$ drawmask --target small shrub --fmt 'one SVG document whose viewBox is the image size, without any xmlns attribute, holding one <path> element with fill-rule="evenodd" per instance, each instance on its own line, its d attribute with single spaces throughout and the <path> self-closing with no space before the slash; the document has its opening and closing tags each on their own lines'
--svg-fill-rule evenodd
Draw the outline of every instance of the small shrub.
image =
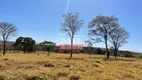
<svg viewBox="0 0 142 80">
<path fill-rule="evenodd" d="M 34 66 L 28 65 L 30 66 L 25 66 L 25 69 L 31 69 L 36 67 Z"/>
<path fill-rule="evenodd" d="M 97 63 L 101 63 L 101 61 L 94 61 Z"/>
<path fill-rule="evenodd" d="M 9 58 L 4 58 L 5 61 L 9 60 L 7 59 Z"/>
<path fill-rule="evenodd" d="M 65 65 L 62 67 L 70 67 L 70 65 Z"/>
<path fill-rule="evenodd" d="M 99 73 L 103 73 L 105 71 L 101 70 L 95 70 L 95 72 Z"/>
<path fill-rule="evenodd" d="M 140 56 L 138 57 L 142 59 L 142 55 L 138 55 Z"/>
<path fill-rule="evenodd" d="M 133 54 L 131 53 L 127 53 L 123 56 L 128 57 L 133 57 Z"/>
<path fill-rule="evenodd" d="M 29 77 L 24 80 L 44 80 L 44 79 L 37 76 L 32 76 L 34 77 Z"/>
<path fill-rule="evenodd" d="M 58 75 L 59 76 L 66 76 L 64 77 L 68 76 L 68 73 L 63 72 L 59 72 Z"/>
<path fill-rule="evenodd" d="M 131 57 L 135 58 L 139 58 L 141 57 L 137 54 L 133 54 L 133 56 Z"/>
<path fill-rule="evenodd" d="M 0 68 L 3 68 L 5 66 L 2 64 L 0 64 Z"/>
<path fill-rule="evenodd" d="M 45 63 L 44 67 L 54 67 L 54 65 L 50 63 L 46 64 Z"/>
<path fill-rule="evenodd" d="M 78 69 L 82 72 L 84 72 L 86 71 L 82 69 Z"/>
<path fill-rule="evenodd" d="M 101 49 L 102 48 L 97 48 L 97 54 L 104 54 Z"/>
<path fill-rule="evenodd" d="M 0 76 L 0 80 L 4 80 L 4 77 Z"/>
<path fill-rule="evenodd" d="M 79 76 L 70 76 L 70 80 L 79 80 Z"/>
<path fill-rule="evenodd" d="M 100 65 L 96 64 L 91 65 L 95 67 L 100 67 Z"/>
</svg>

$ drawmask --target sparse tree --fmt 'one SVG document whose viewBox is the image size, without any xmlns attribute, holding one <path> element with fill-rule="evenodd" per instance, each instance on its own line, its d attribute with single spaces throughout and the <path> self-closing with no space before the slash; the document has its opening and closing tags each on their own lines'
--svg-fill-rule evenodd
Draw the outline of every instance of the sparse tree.
<svg viewBox="0 0 142 80">
<path fill-rule="evenodd" d="M 61 27 L 61 31 L 62 31 L 68 34 L 71 40 L 71 49 L 70 58 L 72 58 L 72 56 L 73 50 L 72 52 L 73 45 L 73 41 L 75 34 L 79 31 L 82 26 L 83 28 L 84 21 L 82 20 L 80 20 L 79 15 L 77 13 L 73 14 L 74 13 L 69 13 L 64 15 L 63 16 L 64 21 L 61 23 L 62 29 Z"/>
<path fill-rule="evenodd" d="M 112 47 L 114 51 L 114 54 L 115 58 L 116 58 L 118 50 L 118 49 L 126 43 L 127 43 L 127 39 L 129 38 L 129 33 L 123 28 L 117 27 L 119 28 L 115 28 L 113 31 L 109 33 L 109 38 L 110 36 L 109 40 L 112 44 L 113 46 Z"/>
<path fill-rule="evenodd" d="M 85 41 L 86 45 L 89 49 L 90 56 L 92 54 L 93 42 L 93 41 L 89 39 L 90 40 Z"/>
<path fill-rule="evenodd" d="M 40 42 L 40 46 L 43 46 L 46 51 L 48 51 L 48 52 L 47 56 L 48 54 L 49 56 L 51 51 L 55 51 L 56 45 L 54 42 L 49 41 L 45 41 L 41 43 Z"/>
<path fill-rule="evenodd" d="M 4 22 L 0 22 L 0 34 L 2 38 L 3 44 L 3 55 L 5 55 L 6 51 L 6 45 L 8 38 L 16 35 L 17 29 L 15 25 L 11 23 Z"/>
<path fill-rule="evenodd" d="M 99 16 L 95 16 L 97 17 L 95 18 L 90 22 L 88 28 L 89 26 L 90 31 L 89 29 L 89 35 L 97 37 L 94 39 L 96 42 L 104 42 L 106 47 L 107 57 L 108 59 L 110 55 L 108 48 L 108 37 L 109 39 L 108 35 L 111 31 L 112 33 L 112 29 L 119 26 L 118 19 L 113 16 L 105 16 L 97 15 Z"/>
</svg>

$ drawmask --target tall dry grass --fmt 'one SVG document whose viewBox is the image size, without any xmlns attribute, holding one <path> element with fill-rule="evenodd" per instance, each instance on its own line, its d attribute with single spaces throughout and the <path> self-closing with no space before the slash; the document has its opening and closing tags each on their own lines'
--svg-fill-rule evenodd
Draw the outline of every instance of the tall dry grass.
<svg viewBox="0 0 142 80">
<path fill-rule="evenodd" d="M 99 55 L 91 55 L 91 56 L 87 54 L 73 54 L 73 58 L 71 59 L 69 59 L 69 54 L 57 54 L 53 53 L 49 56 L 46 55 L 48 54 L 45 54 L 38 52 L 39 53 L 31 54 L 15 53 L 11 54 L 7 54 L 4 56 L 0 56 L 0 78 L 4 78 L 6 80 L 142 80 L 142 60 L 140 59 L 128 58 L 124 58 L 120 57 L 116 59 L 112 57 L 110 59 L 106 59 L 105 56 Z"/>
</svg>

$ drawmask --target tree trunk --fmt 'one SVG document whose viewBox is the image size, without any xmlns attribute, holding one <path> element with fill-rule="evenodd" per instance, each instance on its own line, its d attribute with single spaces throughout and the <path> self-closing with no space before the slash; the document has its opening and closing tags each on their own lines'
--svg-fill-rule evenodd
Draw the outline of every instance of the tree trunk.
<svg viewBox="0 0 142 80">
<path fill-rule="evenodd" d="M 115 48 L 114 54 L 115 58 L 117 58 L 117 54 L 118 50 L 116 49 Z"/>
<path fill-rule="evenodd" d="M 6 51 L 6 41 L 3 41 L 3 55 L 5 55 Z"/>
<path fill-rule="evenodd" d="M 92 54 L 92 47 L 90 47 L 90 52 L 89 50 L 91 56 Z"/>
<path fill-rule="evenodd" d="M 50 50 L 48 50 L 48 52 L 47 56 L 51 55 L 50 54 Z"/>
<path fill-rule="evenodd" d="M 109 58 L 110 54 L 108 50 L 108 47 L 107 40 L 105 40 L 106 50 L 107 54 L 107 58 Z"/>
<path fill-rule="evenodd" d="M 73 47 L 73 36 L 71 39 L 71 49 L 70 58 L 72 58 L 72 57 L 73 49 L 72 51 Z"/>
<path fill-rule="evenodd" d="M 26 52 L 26 47 L 24 47 L 24 55 Z"/>
</svg>

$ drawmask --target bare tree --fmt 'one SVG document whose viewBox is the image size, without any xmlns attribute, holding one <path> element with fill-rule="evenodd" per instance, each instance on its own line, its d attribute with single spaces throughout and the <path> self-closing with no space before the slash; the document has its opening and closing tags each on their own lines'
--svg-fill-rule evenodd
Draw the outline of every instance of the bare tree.
<svg viewBox="0 0 142 80">
<path fill-rule="evenodd" d="M 112 47 L 114 51 L 114 54 L 115 58 L 116 58 L 118 50 L 120 47 L 127 43 L 127 39 L 129 38 L 129 33 L 123 28 L 117 27 L 119 28 L 115 28 L 112 32 L 109 33 L 109 38 L 110 36 L 109 40 L 112 44 L 113 46 Z"/>
<path fill-rule="evenodd" d="M 15 36 L 16 34 L 17 29 L 15 25 L 10 23 L 4 22 L 0 22 L 0 34 L 3 40 L 3 55 L 5 55 L 6 51 L 6 47 L 7 39 L 11 36 Z"/>
<path fill-rule="evenodd" d="M 110 55 L 108 48 L 108 32 L 109 34 L 112 30 L 114 28 L 119 26 L 118 21 L 118 19 L 113 16 L 105 16 L 97 15 L 99 16 L 95 16 L 97 17 L 95 18 L 90 22 L 88 28 L 89 26 L 90 31 L 89 29 L 89 35 L 97 37 L 93 40 L 96 40 L 96 42 L 104 42 L 106 47 L 107 57 L 108 59 Z"/>
<path fill-rule="evenodd" d="M 72 52 L 73 46 L 73 40 L 76 33 L 78 32 L 81 27 L 83 27 L 84 21 L 82 20 L 80 20 L 79 15 L 76 13 L 72 14 L 74 13 L 69 13 L 64 15 L 63 16 L 64 21 L 61 23 L 61 27 L 62 25 L 61 31 L 62 31 L 68 34 L 71 40 L 71 53 L 70 58 L 72 58 L 72 56 L 73 50 Z"/>
</svg>

